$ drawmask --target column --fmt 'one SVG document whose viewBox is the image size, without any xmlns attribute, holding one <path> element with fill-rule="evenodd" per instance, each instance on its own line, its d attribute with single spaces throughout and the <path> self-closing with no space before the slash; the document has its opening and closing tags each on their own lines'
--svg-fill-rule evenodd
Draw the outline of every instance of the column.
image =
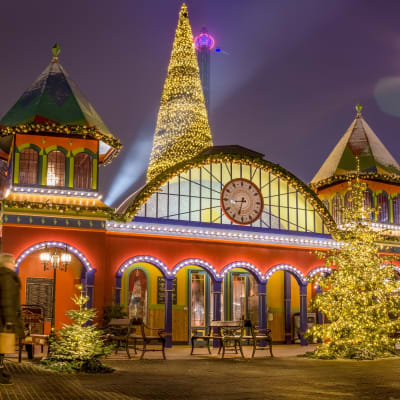
<svg viewBox="0 0 400 400">
<path fill-rule="evenodd" d="M 302 346 L 306 346 L 308 345 L 308 341 L 304 336 L 304 335 L 307 330 L 307 284 L 300 284 L 300 333 L 299 331 L 300 338 L 300 342 Z"/>
<path fill-rule="evenodd" d="M 258 283 L 258 294 L 259 298 L 258 311 L 258 324 L 260 333 L 264 333 L 266 332 L 267 324 L 267 317 L 266 296 L 267 282 L 260 282 L 262 283 Z"/>
<path fill-rule="evenodd" d="M 284 271 L 284 299 L 285 321 L 285 343 L 287 344 L 291 344 L 292 340 L 291 339 L 292 334 L 291 317 L 291 275 L 288 271 Z"/>
<path fill-rule="evenodd" d="M 166 347 L 172 347 L 172 317 L 173 295 L 173 288 L 174 278 L 165 278 L 165 312 L 164 325 L 164 329 L 166 333 Z"/>
<path fill-rule="evenodd" d="M 222 285 L 223 281 L 213 281 L 213 293 L 212 291 L 213 298 L 213 302 L 212 319 L 218 321 L 220 321 L 222 316 L 221 315 L 221 307 Z M 214 341 L 213 339 L 213 346 L 214 348 L 218 348 L 220 344 L 219 340 L 215 339 Z M 218 328 L 213 328 L 213 334 L 216 335 L 218 334 Z"/>
<path fill-rule="evenodd" d="M 122 276 L 118 275 L 116 277 L 115 283 L 114 302 L 116 305 L 120 305 L 121 303 L 121 288 Z"/>
</svg>

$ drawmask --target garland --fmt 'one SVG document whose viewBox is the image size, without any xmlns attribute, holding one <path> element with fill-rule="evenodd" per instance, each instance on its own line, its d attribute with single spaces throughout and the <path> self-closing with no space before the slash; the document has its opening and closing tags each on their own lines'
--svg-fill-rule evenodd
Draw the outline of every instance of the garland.
<svg viewBox="0 0 400 400">
<path fill-rule="evenodd" d="M 107 135 L 103 133 L 94 126 L 80 125 L 68 125 L 52 123 L 30 123 L 16 126 L 4 126 L 0 127 L 0 136 L 5 136 L 17 134 L 32 134 L 36 135 L 42 133 L 53 133 L 63 135 L 78 135 L 83 137 L 84 139 L 88 136 L 92 138 L 103 142 L 116 150 L 107 159 L 104 163 L 105 166 L 110 163 L 113 158 L 117 156 L 122 147 L 120 141 L 112 136 Z"/>
</svg>

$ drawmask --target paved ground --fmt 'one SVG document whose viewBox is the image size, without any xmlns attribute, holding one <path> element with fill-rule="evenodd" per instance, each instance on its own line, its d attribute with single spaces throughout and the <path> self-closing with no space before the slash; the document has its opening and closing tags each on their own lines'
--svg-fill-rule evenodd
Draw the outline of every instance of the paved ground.
<svg viewBox="0 0 400 400">
<path fill-rule="evenodd" d="M 81 374 L 77 375 L 57 374 L 44 370 L 35 363 L 25 361 L 19 365 L 14 358 L 7 361 L 7 368 L 13 374 L 15 385 L 8 387 L 0 386 L 0 400 L 32 400 L 91 399 L 108 400 L 213 399 L 245 400 L 268 399 L 279 400 L 308 399 L 339 400 L 353 399 L 400 400 L 400 358 L 364 362 L 348 361 L 324 361 L 307 359 L 295 356 L 305 351 L 299 346 L 274 346 L 275 358 L 240 359 L 234 356 L 222 361 L 217 355 L 208 356 L 203 348 L 198 351 L 204 354 L 190 357 L 188 347 L 177 347 L 167 352 L 167 361 L 159 360 L 159 353 L 149 354 L 149 359 L 141 361 L 136 357 L 128 361 L 122 352 L 105 361 L 117 370 L 112 374 L 98 375 Z"/>
</svg>

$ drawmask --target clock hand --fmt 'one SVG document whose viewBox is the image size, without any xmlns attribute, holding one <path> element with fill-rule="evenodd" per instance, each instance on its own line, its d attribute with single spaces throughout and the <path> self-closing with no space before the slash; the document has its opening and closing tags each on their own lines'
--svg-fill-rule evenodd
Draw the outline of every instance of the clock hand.
<svg viewBox="0 0 400 400">
<path fill-rule="evenodd" d="M 246 202 L 246 201 L 243 196 L 241 202 L 240 200 L 241 203 L 238 214 L 240 215 L 241 210 L 244 202 Z"/>
</svg>

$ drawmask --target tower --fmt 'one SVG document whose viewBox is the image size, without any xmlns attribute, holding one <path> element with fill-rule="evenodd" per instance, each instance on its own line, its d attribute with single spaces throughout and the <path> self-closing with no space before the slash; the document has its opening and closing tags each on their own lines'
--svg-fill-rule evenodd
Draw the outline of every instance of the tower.
<svg viewBox="0 0 400 400">
<path fill-rule="evenodd" d="M 203 27 L 200 32 L 200 34 L 196 36 L 194 40 L 197 56 L 199 66 L 200 74 L 205 101 L 206 107 L 209 114 L 210 107 L 210 54 L 215 44 L 214 38 L 210 35 L 205 27 Z"/>
<path fill-rule="evenodd" d="M 212 146 L 212 140 L 200 77 L 189 19 L 186 5 L 182 3 L 166 79 L 164 85 L 150 159 L 147 174 L 147 182 L 174 165 L 192 158 L 208 147 Z"/>
</svg>

